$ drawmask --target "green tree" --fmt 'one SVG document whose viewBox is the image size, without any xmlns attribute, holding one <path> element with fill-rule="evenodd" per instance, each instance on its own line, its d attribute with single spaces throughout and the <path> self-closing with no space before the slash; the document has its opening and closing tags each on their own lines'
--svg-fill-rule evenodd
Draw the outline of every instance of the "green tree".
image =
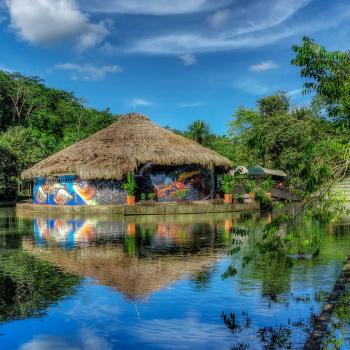
<svg viewBox="0 0 350 350">
<path fill-rule="evenodd" d="M 5 148 L 0 146 L 0 200 L 12 200 L 16 198 L 17 184 L 16 177 L 18 174 L 18 167 L 17 160 L 14 154 Z"/>
<path fill-rule="evenodd" d="M 16 156 L 19 170 L 21 171 L 31 166 L 39 161 L 49 154 L 45 149 L 44 145 L 40 141 L 40 140 L 36 135 L 32 128 L 26 128 L 23 126 L 15 126 L 8 129 L 8 130 L 0 135 L 0 145 L 4 147 L 10 151 Z"/>
<path fill-rule="evenodd" d="M 197 120 L 190 124 L 188 128 L 188 133 L 190 137 L 191 138 L 200 144 L 204 145 L 205 144 L 209 142 L 211 135 L 210 127 L 209 126 L 205 121 L 201 120 Z"/>
<path fill-rule="evenodd" d="M 275 114 L 280 113 L 282 114 L 287 112 L 289 108 L 289 101 L 288 97 L 285 93 L 281 92 L 278 92 L 270 96 L 264 97 L 258 100 L 258 105 L 261 115 L 266 116 L 271 116 Z"/>
<path fill-rule="evenodd" d="M 265 98 L 258 101 L 258 110 L 251 110 L 240 107 L 234 115 L 234 119 L 230 124 L 229 133 L 235 148 L 233 160 L 235 164 L 250 165 L 259 165 L 271 168 L 282 169 L 292 176 L 291 183 L 294 190 L 300 197 L 305 197 L 318 190 L 322 186 L 330 184 L 335 178 L 340 176 L 339 170 L 343 169 L 340 165 L 344 163 L 344 155 L 347 149 L 348 140 L 332 123 L 319 116 L 314 110 L 303 108 L 290 111 L 286 108 L 273 108 L 277 105 L 275 98 Z M 264 104 L 264 111 L 268 110 L 270 113 L 262 112 L 261 104 Z"/>
<path fill-rule="evenodd" d="M 350 51 L 343 52 L 341 51 L 328 51 L 308 37 L 304 37 L 301 45 L 293 45 L 292 49 L 296 54 L 295 58 L 292 60 L 292 64 L 301 68 L 301 76 L 311 79 L 304 84 L 304 93 L 315 91 L 317 99 L 321 106 L 325 108 L 328 115 L 333 118 L 339 123 L 350 127 Z"/>
</svg>

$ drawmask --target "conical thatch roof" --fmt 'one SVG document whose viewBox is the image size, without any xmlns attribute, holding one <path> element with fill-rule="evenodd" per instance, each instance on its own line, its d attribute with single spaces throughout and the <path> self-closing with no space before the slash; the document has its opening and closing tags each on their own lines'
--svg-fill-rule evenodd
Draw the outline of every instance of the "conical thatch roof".
<svg viewBox="0 0 350 350">
<path fill-rule="evenodd" d="M 176 165 L 197 164 L 209 169 L 220 168 L 228 169 L 232 166 L 229 160 L 213 151 L 202 146 L 195 142 L 156 125 L 143 115 L 137 114 L 125 114 L 119 121 L 81 141 L 43 160 L 22 173 L 22 178 L 28 179 L 40 176 L 77 175 L 83 179 L 112 179 L 121 180 L 128 172 L 136 170 L 139 165 L 151 162 L 158 165 Z"/>
</svg>

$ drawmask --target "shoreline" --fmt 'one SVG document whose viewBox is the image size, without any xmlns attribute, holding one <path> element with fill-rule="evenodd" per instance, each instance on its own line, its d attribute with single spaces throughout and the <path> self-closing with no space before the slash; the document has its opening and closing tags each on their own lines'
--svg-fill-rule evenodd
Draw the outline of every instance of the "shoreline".
<svg viewBox="0 0 350 350">
<path fill-rule="evenodd" d="M 162 215 L 185 214 L 195 214 L 218 213 L 233 212 L 256 211 L 262 210 L 261 209 L 260 203 L 256 202 L 239 204 L 213 204 L 197 202 L 189 204 L 167 203 L 158 203 L 153 206 L 142 205 L 138 204 L 132 205 L 118 205 L 70 206 L 60 206 L 42 205 L 30 203 L 16 203 L 16 212 L 52 213 L 65 214 L 69 213 L 110 214 L 118 214 L 126 216 L 133 215 Z"/>
</svg>

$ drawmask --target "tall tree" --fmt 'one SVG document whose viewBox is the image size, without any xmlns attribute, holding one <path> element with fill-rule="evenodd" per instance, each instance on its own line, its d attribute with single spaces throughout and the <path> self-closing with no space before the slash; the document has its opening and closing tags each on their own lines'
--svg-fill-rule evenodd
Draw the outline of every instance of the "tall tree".
<svg viewBox="0 0 350 350">
<path fill-rule="evenodd" d="M 312 109 L 300 109 L 289 111 L 285 108 L 275 108 L 276 104 L 275 95 L 268 97 L 258 101 L 258 110 L 251 110 L 240 107 L 234 115 L 234 119 L 230 124 L 229 134 L 232 138 L 233 145 L 234 163 L 241 165 L 257 165 L 284 170 L 291 176 L 291 182 L 294 189 L 301 197 L 307 196 L 332 182 L 336 178 L 340 176 L 344 166 L 344 152 L 346 152 L 347 139 L 341 131 L 334 127 L 334 123 L 321 118 Z M 263 112 L 260 107 L 262 102 L 265 108 Z M 267 115 L 266 109 L 270 111 Z"/>
<path fill-rule="evenodd" d="M 195 120 L 188 128 L 188 132 L 190 137 L 197 142 L 201 144 L 205 144 L 209 141 L 211 134 L 210 128 L 208 124 L 205 121 L 201 120 Z"/>
<path fill-rule="evenodd" d="M 17 182 L 16 178 L 18 174 L 18 167 L 17 160 L 14 154 L 5 148 L 0 146 L 0 200 L 11 200 L 15 199 L 17 188 Z"/>
<path fill-rule="evenodd" d="M 293 45 L 292 48 L 296 55 L 291 64 L 301 67 L 301 76 L 310 79 L 304 85 L 304 93 L 315 92 L 318 101 L 326 110 L 328 116 L 333 118 L 342 125 L 350 129 L 350 51 L 343 52 L 341 51 L 328 51 L 308 37 L 304 37 L 301 45 Z"/>
</svg>

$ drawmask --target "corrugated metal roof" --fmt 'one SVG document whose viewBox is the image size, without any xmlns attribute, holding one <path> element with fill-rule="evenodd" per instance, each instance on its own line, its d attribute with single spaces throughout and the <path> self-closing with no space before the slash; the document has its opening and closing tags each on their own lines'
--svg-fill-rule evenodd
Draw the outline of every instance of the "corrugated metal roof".
<svg viewBox="0 0 350 350">
<path fill-rule="evenodd" d="M 283 177 L 287 177 L 287 175 L 284 171 L 280 170 L 270 169 L 264 168 L 260 166 L 256 166 L 254 167 L 248 167 L 248 175 L 255 176 L 272 176 Z"/>
</svg>

